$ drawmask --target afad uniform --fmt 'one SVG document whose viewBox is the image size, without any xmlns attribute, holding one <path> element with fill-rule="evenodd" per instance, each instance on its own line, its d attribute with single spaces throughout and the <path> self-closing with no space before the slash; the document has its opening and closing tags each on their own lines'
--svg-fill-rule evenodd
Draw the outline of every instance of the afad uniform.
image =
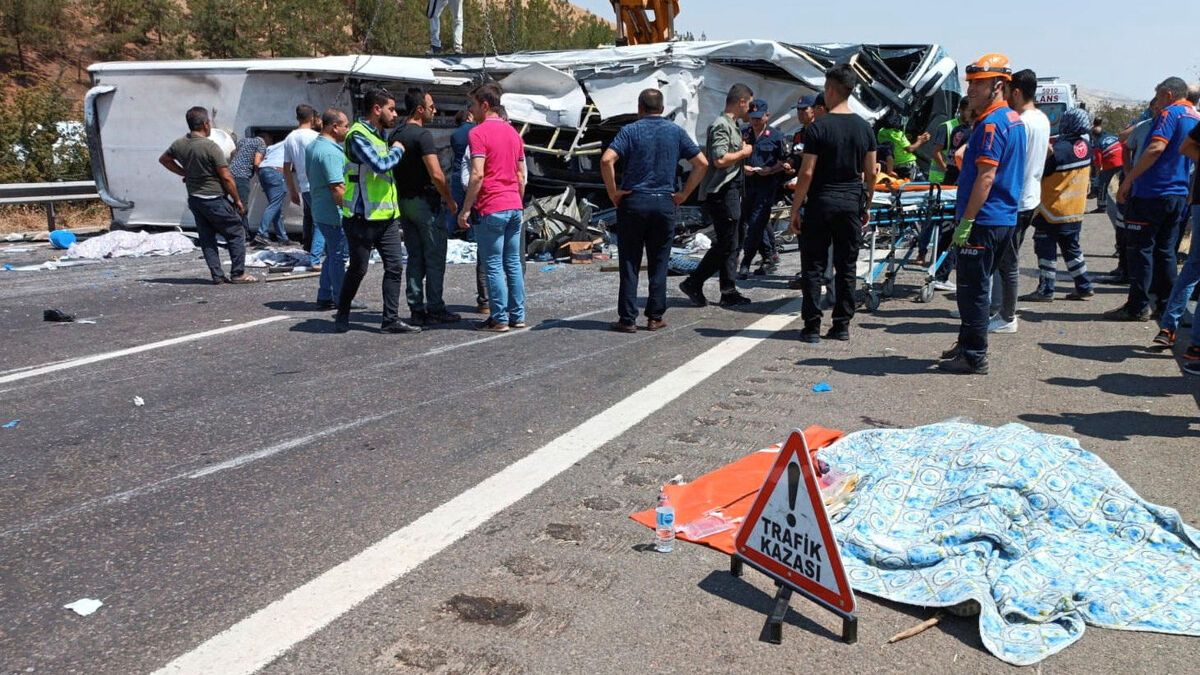
<svg viewBox="0 0 1200 675">
<path fill-rule="evenodd" d="M 1087 207 L 1092 150 L 1086 133 L 1087 115 L 1081 109 L 1077 115 L 1068 114 L 1061 120 L 1060 133 L 1052 146 L 1052 154 L 1046 159 L 1044 176 L 1041 182 L 1041 202 L 1033 219 L 1034 245 L 1039 267 L 1039 284 L 1037 295 L 1051 296 L 1055 289 L 1056 262 L 1057 250 L 1061 251 L 1079 295 L 1090 295 L 1092 289 L 1079 239 L 1082 223 Z"/>
<path fill-rule="evenodd" d="M 1123 148 L 1117 136 L 1110 133 L 1103 133 L 1097 141 L 1093 151 L 1096 165 L 1102 170 L 1109 170 L 1123 167 Z"/>
<path fill-rule="evenodd" d="M 1024 126 L 1018 113 L 1002 103 L 998 102 L 979 116 L 967 145 L 958 182 L 960 199 L 956 202 L 956 219 L 961 219 L 978 173 L 978 164 L 997 165 L 997 172 L 988 198 L 975 219 L 975 226 L 1015 226 L 1021 193 L 1026 149 Z"/>
<path fill-rule="evenodd" d="M 998 101 L 980 114 L 967 144 L 958 183 L 958 198 L 956 204 L 956 220 L 962 219 L 981 165 L 996 166 L 995 178 L 988 197 L 975 219 L 966 244 L 958 248 L 957 256 L 957 299 L 961 320 L 958 344 L 962 354 L 972 366 L 985 363 L 987 352 L 987 333 L 989 318 L 991 279 L 1006 248 L 1010 247 L 1016 226 L 1026 158 L 1026 135 L 1020 114 Z"/>
</svg>

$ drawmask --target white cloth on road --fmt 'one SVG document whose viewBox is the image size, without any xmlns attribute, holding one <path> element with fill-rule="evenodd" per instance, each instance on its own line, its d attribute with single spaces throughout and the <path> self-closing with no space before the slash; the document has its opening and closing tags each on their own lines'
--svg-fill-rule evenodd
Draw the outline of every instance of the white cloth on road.
<svg viewBox="0 0 1200 675">
<path fill-rule="evenodd" d="M 144 231 L 112 231 L 100 236 L 77 242 L 70 247 L 62 259 L 89 259 L 96 260 L 121 257 L 166 256 L 193 251 L 195 247 L 190 238 L 178 232 L 169 232 L 152 234 Z"/>
</svg>

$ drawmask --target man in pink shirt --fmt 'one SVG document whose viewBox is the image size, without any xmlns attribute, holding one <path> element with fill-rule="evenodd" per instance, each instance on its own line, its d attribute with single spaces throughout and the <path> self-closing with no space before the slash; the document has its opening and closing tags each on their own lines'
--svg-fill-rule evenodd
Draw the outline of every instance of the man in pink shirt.
<svg viewBox="0 0 1200 675">
<path fill-rule="evenodd" d="M 483 121 L 468 132 L 471 157 L 470 177 L 465 197 L 458 214 L 458 228 L 464 230 L 469 227 L 468 216 L 474 208 L 480 217 L 475 229 L 479 255 L 484 265 L 490 309 L 490 317 L 476 326 L 478 330 L 501 333 L 526 326 L 522 267 L 523 251 L 522 230 L 523 198 L 525 186 L 524 145 L 519 135 L 498 113 L 502 92 L 500 85 L 488 82 L 469 93 L 469 109 L 475 119 Z"/>
</svg>

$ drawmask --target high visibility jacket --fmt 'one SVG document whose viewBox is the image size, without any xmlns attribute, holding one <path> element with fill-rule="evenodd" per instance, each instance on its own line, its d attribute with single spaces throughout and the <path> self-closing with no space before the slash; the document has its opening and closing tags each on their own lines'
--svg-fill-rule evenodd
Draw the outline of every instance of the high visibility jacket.
<svg viewBox="0 0 1200 675">
<path fill-rule="evenodd" d="M 946 161 L 947 167 L 954 165 L 954 149 L 951 143 L 951 139 L 954 129 L 961 125 L 961 121 L 956 115 L 941 123 L 945 130 L 945 134 L 946 142 L 941 151 L 943 157 Z M 945 172 L 937 168 L 936 163 L 931 163 L 929 178 L 931 183 L 942 183 L 945 178 Z"/>
<path fill-rule="evenodd" d="M 1047 158 L 1044 176 L 1041 183 L 1042 195 L 1038 213 L 1049 223 L 1059 224 L 1082 221 L 1086 210 L 1091 160 L 1091 148 L 1086 136 L 1067 137 L 1060 135 L 1053 145 L 1053 153 Z"/>
<path fill-rule="evenodd" d="M 354 135 L 361 135 L 369 141 L 373 149 L 381 156 L 387 155 L 388 149 L 387 142 L 360 121 L 356 121 L 350 128 L 344 143 L 344 149 L 347 159 L 345 174 L 345 192 L 342 212 L 345 217 L 349 218 L 354 216 L 353 206 L 361 193 L 365 220 L 392 220 L 400 215 L 397 192 L 392 171 L 378 173 L 368 164 L 360 162 L 351 150 L 351 142 Z"/>
</svg>

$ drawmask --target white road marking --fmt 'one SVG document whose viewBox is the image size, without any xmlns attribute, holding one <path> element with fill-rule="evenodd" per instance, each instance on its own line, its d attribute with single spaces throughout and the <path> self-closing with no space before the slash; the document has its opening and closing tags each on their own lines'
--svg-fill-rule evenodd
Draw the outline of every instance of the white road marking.
<svg viewBox="0 0 1200 675">
<path fill-rule="evenodd" d="M 284 320 L 290 320 L 289 316 L 281 315 L 182 336 L 128 348 L 44 365 L 0 376 L 0 384 L 5 384 L 69 369 L 171 346 L 195 341 L 228 333 Z"/>
<path fill-rule="evenodd" d="M 158 673 L 253 673 L 463 537 L 496 515 L 724 368 L 795 319 L 801 303 L 795 299 L 559 437 L 359 553 L 233 625 L 163 667 Z"/>
</svg>

